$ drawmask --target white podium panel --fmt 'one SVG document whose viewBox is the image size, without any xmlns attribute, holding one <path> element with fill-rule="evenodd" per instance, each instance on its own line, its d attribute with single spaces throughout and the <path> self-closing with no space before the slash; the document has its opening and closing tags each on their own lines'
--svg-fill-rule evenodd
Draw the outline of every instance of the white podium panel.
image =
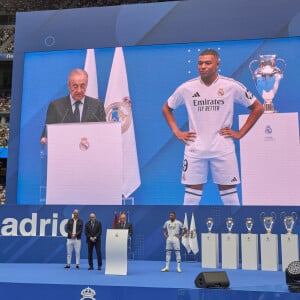
<svg viewBox="0 0 300 300">
<path fill-rule="evenodd" d="M 274 271 L 278 271 L 278 235 L 276 234 L 260 234 L 261 255 L 261 269 L 263 270 Z"/>
<path fill-rule="evenodd" d="M 128 234 L 128 230 L 120 229 L 107 229 L 106 238 L 106 253 L 105 251 L 106 258 L 105 275 L 127 275 L 127 252 Z"/>
<path fill-rule="evenodd" d="M 241 234 L 241 241 L 242 261 L 242 269 L 249 270 L 257 270 L 258 268 L 258 235 L 256 234 L 250 234 L 246 233 L 248 234 Z"/>
<path fill-rule="evenodd" d="M 122 146 L 121 123 L 99 123 L 81 123 L 59 124 L 47 125 L 48 141 L 47 183 L 46 196 L 46 204 L 91 204 L 98 205 L 102 204 L 117 205 L 122 205 Z"/>
<path fill-rule="evenodd" d="M 239 265 L 239 238 L 238 234 L 227 233 L 223 233 L 221 236 L 222 244 L 222 251 L 221 249 L 222 255 L 222 268 L 227 269 L 237 269 Z"/>
<path fill-rule="evenodd" d="M 271 114 L 263 114 L 251 130 L 240 141 L 241 172 L 242 198 L 243 205 L 299 205 L 299 201 L 300 193 L 298 188 L 300 175 L 300 153 L 299 136 L 298 113 L 275 113 Z M 246 122 L 248 115 L 239 115 L 239 121 L 240 127 Z"/>
<path fill-rule="evenodd" d="M 202 233 L 201 236 L 201 246 L 202 244 L 201 251 L 201 255 L 202 257 L 201 262 L 202 268 L 218 268 L 219 264 L 219 257 L 218 238 L 218 234 L 212 233 Z"/>
<path fill-rule="evenodd" d="M 294 261 L 299 261 L 299 250 L 298 235 L 296 234 L 281 234 L 281 243 L 282 263 L 282 271 L 285 271 L 289 264 Z"/>
</svg>

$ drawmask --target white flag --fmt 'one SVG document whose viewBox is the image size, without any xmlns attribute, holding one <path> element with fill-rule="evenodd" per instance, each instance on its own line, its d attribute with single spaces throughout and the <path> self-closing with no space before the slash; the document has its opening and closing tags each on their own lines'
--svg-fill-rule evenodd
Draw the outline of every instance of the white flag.
<svg viewBox="0 0 300 300">
<path fill-rule="evenodd" d="M 131 107 L 131 101 L 129 95 L 128 83 L 125 62 L 122 47 L 117 47 L 115 51 L 107 89 L 105 101 L 105 105 L 107 121 L 114 121 L 121 122 L 122 126 L 123 164 L 123 178 L 122 193 L 125 198 L 129 196 L 140 186 L 140 177 L 135 137 L 133 118 Z"/>
<path fill-rule="evenodd" d="M 86 95 L 98 99 L 98 89 L 97 70 L 95 56 L 94 49 L 87 49 L 85 64 L 84 69 L 88 74 L 88 85 L 86 91 Z"/>
<path fill-rule="evenodd" d="M 192 251 L 191 250 L 189 243 L 189 237 L 188 222 L 187 213 L 185 213 L 184 224 L 184 228 L 188 229 L 187 230 L 187 232 L 183 235 L 182 239 L 182 243 L 186 250 L 188 254 Z"/>
<path fill-rule="evenodd" d="M 195 223 L 194 214 L 192 213 L 191 223 L 190 225 L 190 229 L 189 244 L 191 249 L 195 256 L 199 251 L 198 241 L 196 227 Z"/>
</svg>

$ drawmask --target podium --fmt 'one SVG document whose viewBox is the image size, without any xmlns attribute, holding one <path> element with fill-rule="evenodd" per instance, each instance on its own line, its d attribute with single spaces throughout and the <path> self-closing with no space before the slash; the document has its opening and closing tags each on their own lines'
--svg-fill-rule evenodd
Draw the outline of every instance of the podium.
<svg viewBox="0 0 300 300">
<path fill-rule="evenodd" d="M 106 258 L 105 275 L 127 275 L 127 250 L 128 234 L 128 230 L 124 229 L 107 229 L 106 238 L 106 253 L 105 251 Z"/>
<path fill-rule="evenodd" d="M 242 261 L 242 269 L 249 270 L 257 270 L 258 268 L 258 235 L 256 234 L 249 233 L 245 234 L 241 234 L 241 241 Z"/>
<path fill-rule="evenodd" d="M 274 206 L 279 205 L 299 205 L 299 195 L 300 161 L 299 127 L 298 120 L 298 113 L 274 113 L 272 114 L 263 114 L 251 130 L 240 141 L 241 172 L 242 196 L 243 205 L 270 205 Z M 239 115 L 239 121 L 240 127 L 246 122 L 248 115 Z"/>
<path fill-rule="evenodd" d="M 96 123 L 79 123 L 57 124 L 47 125 L 48 141 L 46 195 L 46 204 L 79 204 L 102 205 L 100 204 L 118 205 L 122 205 L 122 145 L 121 124 L 117 122 L 113 123 L 98 122 Z"/>
<path fill-rule="evenodd" d="M 278 235 L 276 234 L 267 233 L 265 234 L 260 234 L 261 255 L 261 270 L 274 271 L 278 271 Z"/>
</svg>

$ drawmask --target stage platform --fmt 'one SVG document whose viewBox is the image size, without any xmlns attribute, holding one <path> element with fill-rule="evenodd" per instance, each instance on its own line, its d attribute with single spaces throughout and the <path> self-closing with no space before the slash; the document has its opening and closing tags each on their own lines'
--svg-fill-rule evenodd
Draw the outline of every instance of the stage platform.
<svg viewBox="0 0 300 300">
<path fill-rule="evenodd" d="M 172 261 L 171 270 L 166 274 L 159 271 L 164 266 L 164 262 L 158 261 L 128 261 L 128 276 L 119 276 L 105 275 L 103 270 L 88 270 L 87 260 L 81 262 L 80 270 L 76 270 L 74 266 L 66 271 L 63 264 L 4 263 L 0 265 L 0 281 L 1 299 L 32 300 L 39 299 L 48 300 L 52 299 L 61 300 L 99 299 L 111 300 L 125 299 L 135 300 L 139 299 L 147 300 L 172 299 L 189 300 L 193 299 L 218 300 L 240 300 L 261 299 L 265 300 L 282 299 L 299 299 L 299 294 L 290 293 L 285 283 L 285 274 L 281 271 L 276 272 L 235 270 L 226 270 L 230 283 L 230 288 L 225 290 L 221 289 L 200 289 L 195 287 L 194 282 L 195 277 L 202 271 L 216 271 L 216 269 L 201 269 L 199 262 L 182 262 L 182 273 L 176 273 L 176 263 Z M 90 287 L 96 291 L 94 298 L 85 298 L 80 294 L 85 287 Z"/>
</svg>

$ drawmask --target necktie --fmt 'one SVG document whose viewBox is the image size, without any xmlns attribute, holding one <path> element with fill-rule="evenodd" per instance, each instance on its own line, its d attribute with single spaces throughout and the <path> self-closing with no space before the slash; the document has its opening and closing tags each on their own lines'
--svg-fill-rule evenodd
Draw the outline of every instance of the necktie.
<svg viewBox="0 0 300 300">
<path fill-rule="evenodd" d="M 94 222 L 91 222 L 92 230 L 94 227 Z"/>
<path fill-rule="evenodd" d="M 76 122 L 80 122 L 80 113 L 79 106 L 81 103 L 81 101 L 77 101 L 73 104 L 75 105 L 74 116 L 74 121 Z"/>
</svg>

